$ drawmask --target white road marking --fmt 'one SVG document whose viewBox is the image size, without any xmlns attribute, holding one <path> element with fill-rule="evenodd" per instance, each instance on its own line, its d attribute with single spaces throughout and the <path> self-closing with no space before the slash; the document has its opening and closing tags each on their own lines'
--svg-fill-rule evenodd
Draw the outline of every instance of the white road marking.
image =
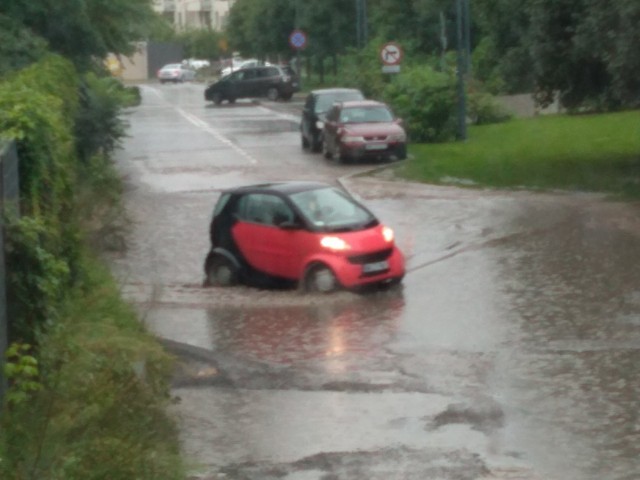
<svg viewBox="0 0 640 480">
<path fill-rule="evenodd" d="M 207 122 L 192 114 L 187 112 L 180 107 L 176 107 L 167 102 L 159 90 L 153 87 L 147 86 L 143 86 L 164 101 L 169 106 L 189 122 L 203 131 L 211 135 L 219 141 L 239 154 L 251 164 L 256 165 L 258 164 L 258 160 L 249 153 L 233 142 L 219 131 L 211 126 Z M 274 114 L 271 110 L 270 113 Z"/>
</svg>

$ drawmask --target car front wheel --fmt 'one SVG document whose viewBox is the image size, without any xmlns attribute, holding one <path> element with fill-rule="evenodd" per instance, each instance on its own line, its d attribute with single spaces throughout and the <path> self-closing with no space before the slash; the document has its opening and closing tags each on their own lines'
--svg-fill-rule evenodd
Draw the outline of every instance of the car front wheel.
<svg viewBox="0 0 640 480">
<path fill-rule="evenodd" d="M 273 87 L 270 87 L 267 92 L 267 98 L 271 101 L 277 101 L 279 97 L 279 93 L 277 88 Z"/>
<path fill-rule="evenodd" d="M 313 152 L 319 152 L 322 150 L 324 141 L 323 143 L 322 134 L 317 134 L 319 135 L 315 135 L 312 137 L 312 141 L 311 148 Z"/>
<path fill-rule="evenodd" d="M 318 264 L 309 268 L 304 278 L 304 288 L 307 292 L 328 293 L 335 291 L 339 285 L 334 273 L 330 268 L 325 265 Z"/>
<path fill-rule="evenodd" d="M 324 157 L 327 159 L 332 159 L 333 155 L 329 148 L 328 144 L 326 140 L 327 139 L 323 139 L 321 145 L 322 152 Z"/>
<path fill-rule="evenodd" d="M 220 105 L 222 102 L 222 95 L 218 92 L 214 92 L 211 97 L 212 100 L 215 105 Z"/>
</svg>

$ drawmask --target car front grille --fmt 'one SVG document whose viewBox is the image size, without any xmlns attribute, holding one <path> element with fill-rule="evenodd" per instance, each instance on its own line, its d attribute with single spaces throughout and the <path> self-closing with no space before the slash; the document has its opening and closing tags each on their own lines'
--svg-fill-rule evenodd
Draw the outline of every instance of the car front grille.
<svg viewBox="0 0 640 480">
<path fill-rule="evenodd" d="M 375 136 L 364 136 L 365 141 L 387 141 L 388 137 L 385 135 L 379 135 Z"/>
<path fill-rule="evenodd" d="M 387 259 L 391 256 L 392 252 L 391 248 L 382 250 L 375 252 L 359 255 L 349 256 L 348 260 L 350 263 L 359 265 L 383 261 Z"/>
</svg>

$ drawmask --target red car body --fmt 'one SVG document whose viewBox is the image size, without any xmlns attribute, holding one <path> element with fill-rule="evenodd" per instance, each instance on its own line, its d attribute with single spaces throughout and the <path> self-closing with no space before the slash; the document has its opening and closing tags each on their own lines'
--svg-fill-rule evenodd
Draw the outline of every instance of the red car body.
<svg viewBox="0 0 640 480">
<path fill-rule="evenodd" d="M 405 159 L 407 154 L 406 148 L 407 136 L 401 120 L 394 115 L 385 103 L 369 100 L 349 101 L 335 104 L 328 113 L 324 124 L 323 141 L 323 151 L 326 158 L 332 158 L 336 156 L 341 160 L 355 159 L 380 158 L 390 159 L 395 158 L 399 160 Z"/>
<path fill-rule="evenodd" d="M 262 283 L 267 279 L 299 284 L 310 290 L 326 292 L 340 287 L 351 289 L 371 284 L 399 283 L 405 272 L 404 257 L 395 244 L 391 229 L 382 225 L 371 212 L 345 192 L 325 184 L 310 182 L 285 182 L 250 186 L 223 192 L 215 210 L 211 226 L 211 249 L 205 261 L 206 284 L 229 285 L 240 282 L 248 283 L 257 282 Z M 305 205 L 310 199 L 315 203 L 313 207 Z"/>
</svg>

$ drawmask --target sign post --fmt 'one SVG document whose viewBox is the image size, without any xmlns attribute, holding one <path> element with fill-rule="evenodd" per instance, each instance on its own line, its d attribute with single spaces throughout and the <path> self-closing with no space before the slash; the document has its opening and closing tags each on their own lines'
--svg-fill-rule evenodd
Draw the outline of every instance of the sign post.
<svg viewBox="0 0 640 480">
<path fill-rule="evenodd" d="M 403 52 L 400 45 L 394 42 L 389 42 L 384 44 L 380 50 L 380 57 L 383 65 L 382 70 L 385 73 L 398 73 L 400 70 L 400 66 L 403 56 Z"/>
<path fill-rule="evenodd" d="M 300 60 L 300 51 L 307 46 L 307 37 L 306 33 L 302 30 L 298 29 L 294 29 L 289 36 L 289 44 L 292 48 L 296 50 L 296 67 L 298 78 L 299 87 L 302 88 L 302 76 Z"/>
</svg>

